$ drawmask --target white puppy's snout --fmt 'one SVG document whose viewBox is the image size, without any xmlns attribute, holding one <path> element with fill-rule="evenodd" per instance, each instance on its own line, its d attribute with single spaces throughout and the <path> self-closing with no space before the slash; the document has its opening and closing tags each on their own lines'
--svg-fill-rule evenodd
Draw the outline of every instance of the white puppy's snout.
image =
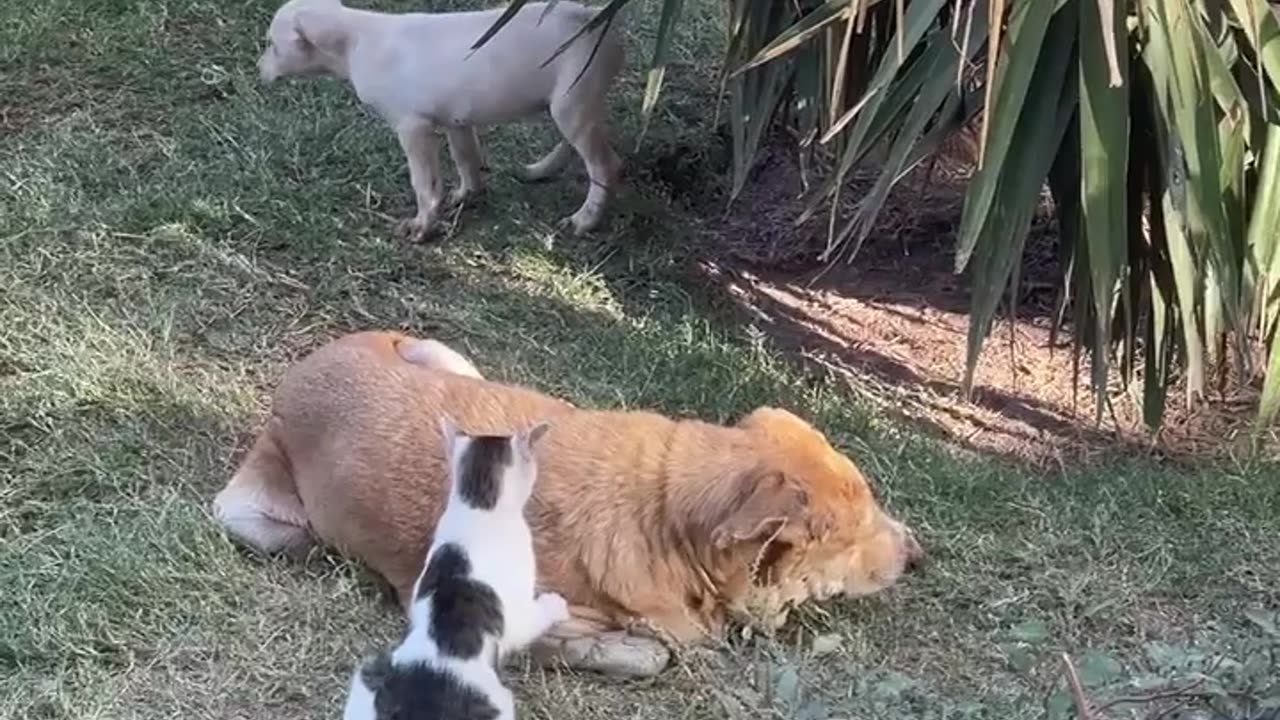
<svg viewBox="0 0 1280 720">
<path fill-rule="evenodd" d="M 272 82 L 276 76 L 272 63 L 270 53 L 270 49 L 267 49 L 259 58 L 256 64 L 260 80 L 264 84 Z"/>
</svg>

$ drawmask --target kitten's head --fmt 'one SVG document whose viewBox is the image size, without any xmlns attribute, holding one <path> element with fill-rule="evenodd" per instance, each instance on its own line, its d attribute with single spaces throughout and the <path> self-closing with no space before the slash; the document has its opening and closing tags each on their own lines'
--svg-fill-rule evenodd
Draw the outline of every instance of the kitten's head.
<svg viewBox="0 0 1280 720">
<path fill-rule="evenodd" d="M 544 421 L 513 435 L 472 435 L 462 431 L 449 417 L 442 417 L 441 422 L 445 443 L 445 455 L 451 480 L 450 502 L 460 501 L 472 508 L 480 510 L 504 510 L 521 512 L 532 493 L 537 474 L 535 447 L 549 427 Z"/>
</svg>

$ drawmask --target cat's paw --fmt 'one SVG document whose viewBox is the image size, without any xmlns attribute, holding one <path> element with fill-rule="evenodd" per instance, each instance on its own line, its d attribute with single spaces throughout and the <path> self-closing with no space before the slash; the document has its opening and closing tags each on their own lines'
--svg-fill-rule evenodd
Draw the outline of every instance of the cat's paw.
<svg viewBox="0 0 1280 720">
<path fill-rule="evenodd" d="M 559 593 L 549 592 L 538 596 L 536 601 L 546 621 L 550 624 L 566 621 L 570 619 L 570 615 L 567 602 Z"/>
</svg>

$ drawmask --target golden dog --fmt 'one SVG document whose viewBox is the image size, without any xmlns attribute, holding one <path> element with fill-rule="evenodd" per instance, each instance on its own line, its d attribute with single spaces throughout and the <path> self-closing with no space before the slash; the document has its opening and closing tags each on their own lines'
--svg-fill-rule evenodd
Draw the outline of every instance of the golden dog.
<svg viewBox="0 0 1280 720">
<path fill-rule="evenodd" d="M 466 358 L 440 343 L 387 332 L 365 332 L 339 337 L 291 366 L 275 393 L 271 417 L 238 470 L 214 501 L 214 513 L 232 537 L 265 553 L 305 549 L 315 538 L 364 562 L 389 581 L 406 604 L 448 494 L 438 419 L 445 413 L 470 433 L 509 433 L 545 420 L 551 427 L 537 449 L 540 477 L 527 510 L 535 541 L 540 590 L 558 591 L 570 603 L 573 619 L 556 627 L 534 647 L 535 656 L 603 672 L 639 675 L 658 673 L 668 660 L 667 648 L 718 636 L 731 618 L 777 628 L 792 605 L 810 598 L 874 593 L 893 584 L 924 555 L 909 529 L 882 510 L 857 467 L 808 424 L 785 410 L 761 407 L 730 427 L 650 413 L 587 410 L 528 389 L 487 381 Z"/>
</svg>

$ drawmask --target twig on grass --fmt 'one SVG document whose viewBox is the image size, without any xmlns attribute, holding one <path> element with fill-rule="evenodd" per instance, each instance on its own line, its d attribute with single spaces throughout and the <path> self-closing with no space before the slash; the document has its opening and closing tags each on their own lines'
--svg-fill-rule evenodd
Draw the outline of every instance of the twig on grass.
<svg viewBox="0 0 1280 720">
<path fill-rule="evenodd" d="M 1061 656 L 1071 694 L 1081 720 L 1098 720 L 1099 716 L 1109 709 L 1121 705 L 1143 705 L 1168 700 L 1178 701 L 1151 716 L 1152 720 L 1159 720 L 1197 700 L 1209 704 L 1214 695 L 1198 690 L 1221 664 L 1224 658 L 1219 658 L 1202 677 L 1178 687 L 1168 688 L 1143 694 L 1118 697 L 1098 705 L 1093 705 L 1088 698 L 1070 656 L 1064 652 Z"/>
<path fill-rule="evenodd" d="M 1191 692 L 1205 682 L 1209 678 L 1205 676 L 1181 687 L 1152 692 L 1144 695 L 1127 696 L 1116 698 L 1096 708 L 1100 712 L 1115 706 L 1125 704 L 1142 704 L 1171 699 L 1181 699 L 1185 701 L 1209 697 L 1204 693 Z"/>
<path fill-rule="evenodd" d="M 1075 668 L 1068 654 L 1064 651 L 1061 656 L 1072 695 L 1081 720 L 1095 720 L 1095 716 L 1087 698 Z"/>
</svg>

